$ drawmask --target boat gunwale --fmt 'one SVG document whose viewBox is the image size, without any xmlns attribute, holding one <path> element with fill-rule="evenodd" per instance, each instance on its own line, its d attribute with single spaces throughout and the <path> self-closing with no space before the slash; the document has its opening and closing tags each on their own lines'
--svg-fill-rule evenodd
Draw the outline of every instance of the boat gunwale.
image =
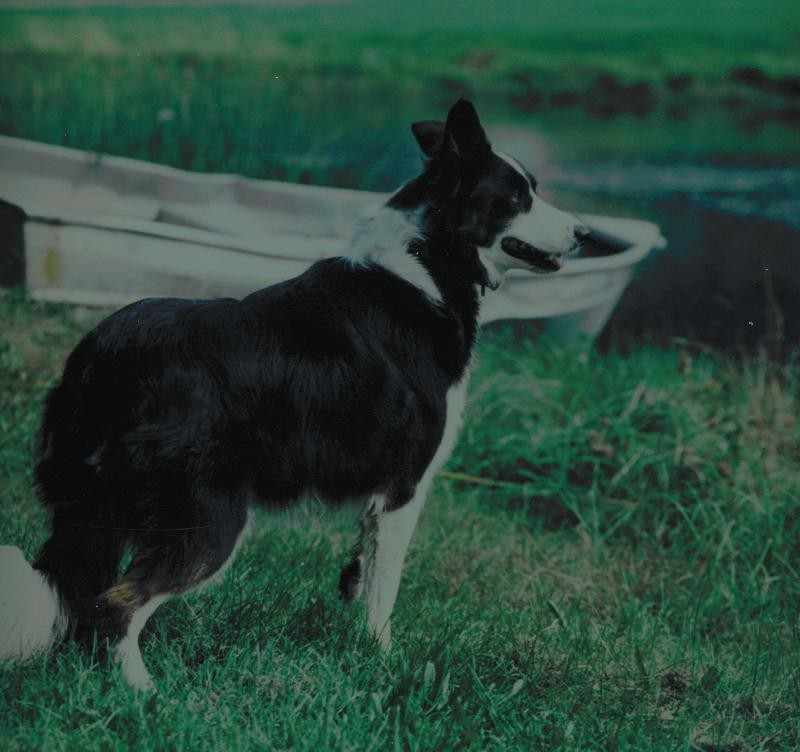
<svg viewBox="0 0 800 752">
<path fill-rule="evenodd" d="M 315 241 L 333 246 L 340 241 L 342 245 L 342 253 L 330 253 L 284 254 L 265 249 L 263 242 L 202 229 L 181 226 L 175 224 L 105 215 L 100 219 L 77 214 L 66 213 L 59 215 L 26 214 L 26 221 L 53 226 L 74 227 L 157 238 L 270 259 L 311 263 L 326 258 L 345 255 L 347 242 L 342 236 L 298 235 L 276 232 L 271 238 L 299 244 L 306 240 L 312 247 Z M 629 247 L 608 255 L 593 257 L 579 257 L 568 259 L 558 274 L 564 276 L 616 270 L 634 265 L 646 257 L 661 239 L 656 226 L 652 225 L 654 236 L 650 243 L 627 241 L 622 234 L 619 239 L 632 243 Z M 550 278 L 550 275 L 541 275 L 518 269 L 507 273 L 515 280 L 528 279 L 536 281 Z M 592 226 L 592 216 L 583 214 L 582 219 Z M 639 220 L 626 220 L 620 217 L 621 221 L 642 222 Z M 612 220 L 617 218 L 603 217 Z"/>
</svg>

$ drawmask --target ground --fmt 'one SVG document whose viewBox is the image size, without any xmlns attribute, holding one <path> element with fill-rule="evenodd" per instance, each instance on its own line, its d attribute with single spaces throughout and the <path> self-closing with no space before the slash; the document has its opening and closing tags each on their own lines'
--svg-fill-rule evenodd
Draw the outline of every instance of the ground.
<svg viewBox="0 0 800 752">
<path fill-rule="evenodd" d="M 784 750 L 799 744 L 800 670 L 797 630 L 800 472 L 797 371 L 756 356 L 738 362 L 681 342 L 665 350 L 640 348 L 626 356 L 517 340 L 502 330 L 485 335 L 471 392 L 468 418 L 455 455 L 435 485 L 410 552 L 394 622 L 395 646 L 387 658 L 366 639 L 362 612 L 337 600 L 336 579 L 354 535 L 353 517 L 321 516 L 312 510 L 291 518 L 258 514 L 254 531 L 222 585 L 164 605 L 143 633 L 143 653 L 160 692 L 148 699 L 127 687 L 116 672 L 100 669 L 71 646 L 25 664 L 0 666 L 0 735 L 6 749 L 190 749 L 467 749 Z M 41 401 L 67 350 L 98 316 L 97 312 L 31 303 L 17 290 L 0 298 L 3 328 L 0 338 L 0 523 L 4 543 L 19 544 L 30 558 L 47 533 L 31 487 L 32 447 Z"/>
</svg>

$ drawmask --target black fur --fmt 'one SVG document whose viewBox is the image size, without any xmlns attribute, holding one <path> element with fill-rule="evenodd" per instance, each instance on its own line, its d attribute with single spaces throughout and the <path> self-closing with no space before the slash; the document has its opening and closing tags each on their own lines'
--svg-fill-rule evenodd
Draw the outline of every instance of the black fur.
<svg viewBox="0 0 800 752">
<path fill-rule="evenodd" d="M 310 491 L 333 503 L 381 491 L 397 506 L 406 502 L 437 448 L 444 425 L 446 389 L 464 373 L 473 343 L 476 306 L 457 301 L 472 315 L 445 314 L 406 282 L 379 267 L 356 266 L 340 258 L 319 262 L 300 277 L 236 301 L 144 300 L 113 314 L 86 337 L 70 356 L 60 385 L 50 393 L 42 429 L 42 454 L 35 473 L 41 497 L 53 512 L 54 535 L 36 565 L 81 601 L 81 582 L 86 582 L 86 595 L 97 596 L 103 588 L 87 581 L 87 569 L 104 578 L 114 569 L 122 538 L 137 546 L 195 547 L 191 540 L 220 536 L 228 550 L 250 500 L 273 507 L 285 506 Z M 109 547 L 101 568 L 86 567 L 80 549 L 90 557 Z M 68 573 L 75 561 L 81 571 Z"/>
<path fill-rule="evenodd" d="M 386 495 L 389 509 L 405 505 L 436 451 L 445 427 L 447 390 L 464 376 L 476 338 L 479 287 L 486 278 L 476 252 L 530 205 L 530 183 L 492 152 L 472 106 L 462 101 L 452 109 L 447 123 L 415 128 L 428 159 L 424 173 L 395 195 L 388 205 L 397 211 L 423 207 L 422 237 L 406 249 L 424 263 L 443 298 L 433 302 L 420 289 L 380 266 L 335 259 L 321 261 L 296 278 L 255 293 L 241 301 L 146 299 L 116 312 L 88 334 L 69 356 L 60 384 L 48 395 L 35 480 L 42 500 L 52 513 L 52 534 L 34 565 L 56 584 L 78 632 L 114 639 L 122 635 L 132 612 L 156 594 L 181 592 L 212 575 L 231 554 L 251 503 L 283 508 L 309 492 L 333 504 L 379 492 Z M 342 595 L 351 597 L 362 571 L 357 560 L 341 576 Z M 118 586 L 120 558 L 127 546 L 135 552 L 131 566 Z"/>
</svg>

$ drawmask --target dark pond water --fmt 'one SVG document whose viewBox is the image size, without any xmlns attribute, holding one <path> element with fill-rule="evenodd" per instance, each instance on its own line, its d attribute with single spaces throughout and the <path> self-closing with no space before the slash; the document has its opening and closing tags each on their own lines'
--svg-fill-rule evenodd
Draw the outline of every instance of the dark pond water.
<svg viewBox="0 0 800 752">
<path fill-rule="evenodd" d="M 765 341 L 784 355 L 800 347 L 800 131 L 776 124 L 745 132 L 721 115 L 677 124 L 635 118 L 601 123 L 589 118 L 545 122 L 537 138 L 527 138 L 516 129 L 505 134 L 512 149 L 536 168 L 545 190 L 563 207 L 604 214 L 644 218 L 658 223 L 669 244 L 666 250 L 652 254 L 641 266 L 600 339 L 603 344 L 625 335 L 661 344 L 679 336 L 725 348 L 753 347 Z"/>
</svg>

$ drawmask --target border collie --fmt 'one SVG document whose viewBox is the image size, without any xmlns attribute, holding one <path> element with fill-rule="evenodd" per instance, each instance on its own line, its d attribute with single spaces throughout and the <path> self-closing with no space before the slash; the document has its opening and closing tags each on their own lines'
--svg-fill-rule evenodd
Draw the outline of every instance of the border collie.
<svg viewBox="0 0 800 752">
<path fill-rule="evenodd" d="M 418 122 L 411 128 L 425 157 L 423 173 L 400 188 L 377 213 L 357 227 L 349 257 L 323 259 L 299 276 L 236 300 L 145 299 L 117 311 L 85 336 L 68 358 L 61 381 L 46 398 L 35 477 L 40 498 L 52 515 L 52 532 L 31 569 L 15 547 L 4 547 L 0 556 L 0 657 L 24 657 L 66 636 L 111 648 L 128 682 L 143 689 L 153 687 L 138 647 L 139 633 L 160 603 L 215 578 L 232 559 L 244 531 L 251 503 L 281 509 L 310 494 L 333 504 L 354 500 L 364 505 L 360 540 L 339 580 L 342 598 L 365 597 L 369 630 L 386 649 L 390 640 L 389 621 L 398 591 L 404 557 L 433 477 L 451 452 L 461 424 L 482 294 L 499 286 L 508 268 L 552 273 L 588 232 L 575 218 L 538 198 L 534 178 L 514 159 L 492 149 L 471 103 L 460 99 L 443 121 Z M 119 575 L 124 552 L 132 554 L 129 566 Z"/>
</svg>

